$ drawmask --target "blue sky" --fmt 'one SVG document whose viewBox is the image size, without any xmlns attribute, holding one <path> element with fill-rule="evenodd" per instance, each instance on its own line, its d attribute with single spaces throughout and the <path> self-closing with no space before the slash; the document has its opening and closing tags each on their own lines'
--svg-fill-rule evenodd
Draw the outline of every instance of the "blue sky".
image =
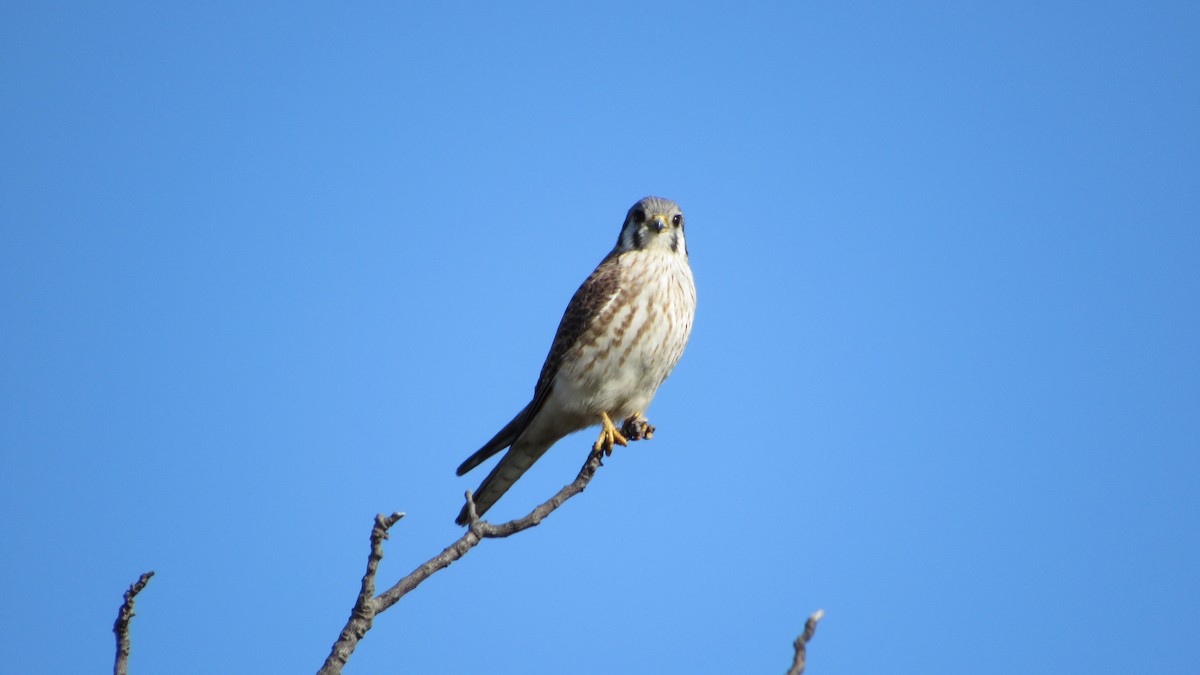
<svg viewBox="0 0 1200 675">
<path fill-rule="evenodd" d="M 462 494 L 483 476 L 454 477 L 454 468 L 526 403 L 561 313 L 573 291 L 615 242 L 625 210 L 646 193 L 674 198 L 685 210 L 700 304 L 690 348 L 648 412 L 659 434 L 616 454 L 586 491 L 532 532 L 484 544 L 380 617 L 346 672 L 783 672 L 807 614 L 827 611 L 810 650 L 810 673 L 1197 672 L 1200 662 L 1200 270 L 1200 11 L 1194 3 L 523 3 L 479 6 L 8 3 L 0 12 L 0 513 L 0 624 L 14 672 L 93 672 L 112 663 L 111 627 L 122 592 L 143 570 L 156 570 L 133 623 L 133 672 L 311 672 L 320 664 L 350 610 L 375 512 L 407 511 L 387 546 L 380 582 L 396 579 L 452 541 Z M 560 442 L 490 514 L 518 516 L 571 480 L 586 454 L 591 432 Z"/>
</svg>

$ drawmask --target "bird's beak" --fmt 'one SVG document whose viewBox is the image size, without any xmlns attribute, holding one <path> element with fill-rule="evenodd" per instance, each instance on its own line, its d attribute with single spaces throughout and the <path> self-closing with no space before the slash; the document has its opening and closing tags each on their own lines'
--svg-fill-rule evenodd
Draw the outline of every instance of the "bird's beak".
<svg viewBox="0 0 1200 675">
<path fill-rule="evenodd" d="M 652 224 L 657 233 L 662 233 L 668 226 L 665 215 L 660 214 L 655 214 L 652 218 Z"/>
</svg>

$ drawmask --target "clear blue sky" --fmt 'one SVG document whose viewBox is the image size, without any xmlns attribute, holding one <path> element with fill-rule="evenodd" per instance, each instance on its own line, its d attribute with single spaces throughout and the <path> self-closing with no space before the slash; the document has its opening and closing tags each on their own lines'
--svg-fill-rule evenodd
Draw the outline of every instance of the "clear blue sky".
<svg viewBox="0 0 1200 675">
<path fill-rule="evenodd" d="M 483 545 L 381 616 L 346 672 L 767 673 L 784 671 L 806 615 L 824 607 L 809 673 L 1197 673 L 1200 664 L 1200 257 L 1200 10 L 1195 3 L 913 3 L 777 2 L 705 6 L 686 3 L 474 3 L 470 8 L 221 3 L 7 3 L 0 12 L 0 598 L 0 627 L 13 673 L 100 672 L 112 664 L 112 624 L 122 591 L 144 570 L 157 570 L 134 619 L 134 673 L 313 672 L 350 612 L 375 512 L 407 511 L 387 546 L 380 582 L 396 579 L 458 536 L 452 518 L 481 475 L 456 479 L 453 469 L 526 403 L 566 300 L 615 241 L 626 208 L 646 193 L 675 198 L 685 210 L 700 304 L 691 345 L 649 412 L 657 437 L 617 453 L 585 492 L 531 533 Z M 495 519 L 519 515 L 575 476 L 592 433 L 563 441 L 494 510 Z"/>
</svg>

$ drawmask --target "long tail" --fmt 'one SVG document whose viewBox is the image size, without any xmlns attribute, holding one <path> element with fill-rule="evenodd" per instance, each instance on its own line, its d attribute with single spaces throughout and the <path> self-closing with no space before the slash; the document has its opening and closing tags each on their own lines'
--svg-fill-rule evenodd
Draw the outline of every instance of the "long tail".
<svg viewBox="0 0 1200 675">
<path fill-rule="evenodd" d="M 519 440 L 485 478 L 473 495 L 478 515 L 482 516 L 549 448 L 554 443 L 549 443 L 533 445 Z M 469 522 L 465 504 L 455 521 L 458 525 L 463 526 Z"/>
</svg>

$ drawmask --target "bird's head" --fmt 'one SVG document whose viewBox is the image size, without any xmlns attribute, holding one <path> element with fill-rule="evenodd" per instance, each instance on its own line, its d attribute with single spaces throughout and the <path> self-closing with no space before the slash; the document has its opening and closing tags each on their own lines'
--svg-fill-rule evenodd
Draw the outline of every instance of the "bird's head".
<svg viewBox="0 0 1200 675">
<path fill-rule="evenodd" d="M 637 250 L 656 250 L 687 255 L 686 243 L 684 235 L 685 219 L 679 207 L 673 200 L 657 197 L 649 196 L 640 200 L 628 211 L 617 246 L 618 250 L 622 252 Z"/>
</svg>

